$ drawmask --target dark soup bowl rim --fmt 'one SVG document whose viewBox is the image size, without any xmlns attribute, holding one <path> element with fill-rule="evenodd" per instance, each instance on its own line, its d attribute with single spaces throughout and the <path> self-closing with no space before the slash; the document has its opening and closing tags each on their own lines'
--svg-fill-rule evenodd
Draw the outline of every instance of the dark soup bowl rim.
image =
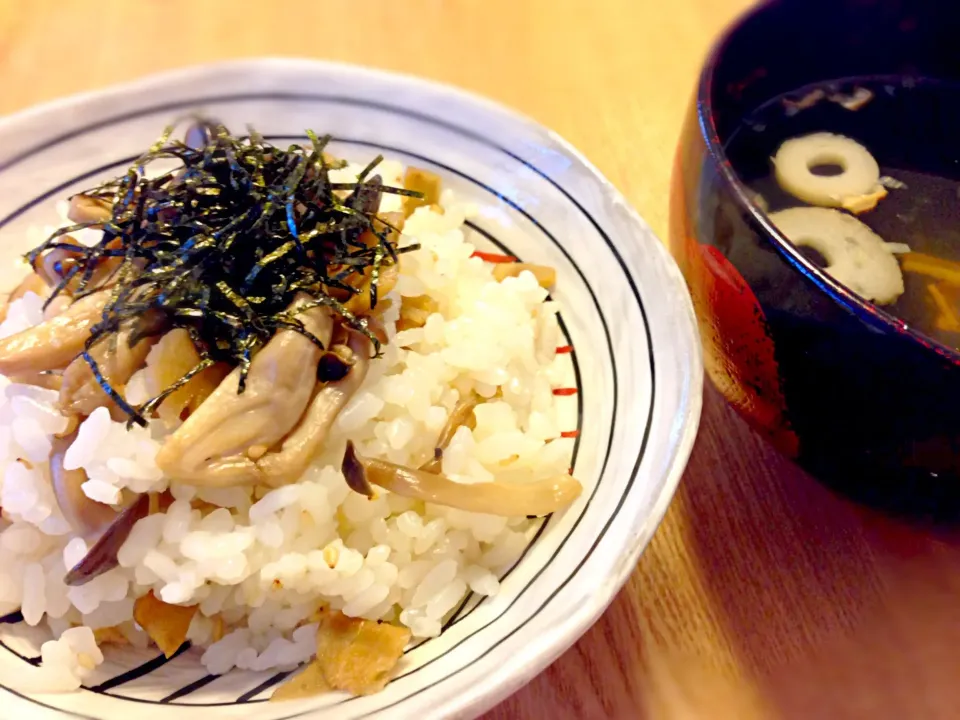
<svg viewBox="0 0 960 720">
<path fill-rule="evenodd" d="M 960 351 L 930 337 L 918 329 L 856 294 L 834 279 L 801 253 L 775 226 L 761 207 L 756 204 L 752 194 L 736 173 L 721 143 L 713 109 L 713 93 L 714 75 L 722 57 L 729 51 L 743 25 L 763 15 L 772 3 L 768 0 L 757 5 L 738 16 L 714 43 L 703 65 L 697 87 L 696 109 L 701 135 L 714 167 L 736 200 L 788 264 L 838 304 L 872 326 L 884 331 L 891 331 L 937 354 L 955 365 L 960 365 Z M 826 84 L 843 78 L 823 78 L 819 84 Z"/>
</svg>

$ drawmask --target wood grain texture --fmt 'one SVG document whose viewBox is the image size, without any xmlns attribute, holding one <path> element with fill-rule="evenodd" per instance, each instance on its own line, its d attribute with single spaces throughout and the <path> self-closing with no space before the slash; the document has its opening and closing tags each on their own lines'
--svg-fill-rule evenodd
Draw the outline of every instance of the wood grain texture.
<svg viewBox="0 0 960 720">
<path fill-rule="evenodd" d="M 487 720 L 591 718 L 737 718 L 960 718 L 960 652 L 960 535 L 915 529 L 852 505 L 830 493 L 768 449 L 708 389 L 701 433 L 685 479 L 665 520 L 630 581 L 598 624 L 553 666 L 487 716 Z M 71 92 L 91 89 L 162 69 L 218 59 L 265 54 L 316 57 L 366 63 L 457 84 L 513 106 L 560 132 L 586 154 L 626 195 L 661 235 L 666 233 L 668 178 L 680 125 L 703 54 L 723 25 L 750 3 L 745 0 L 393 0 L 352 0 L 258 3 L 212 0 L 0 0 L 0 112 L 9 112 Z"/>
</svg>

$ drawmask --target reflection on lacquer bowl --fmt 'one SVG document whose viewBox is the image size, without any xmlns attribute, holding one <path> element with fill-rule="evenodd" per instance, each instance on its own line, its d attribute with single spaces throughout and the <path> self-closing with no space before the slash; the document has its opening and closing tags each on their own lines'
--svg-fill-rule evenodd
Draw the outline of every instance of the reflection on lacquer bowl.
<svg viewBox="0 0 960 720">
<path fill-rule="evenodd" d="M 211 132 L 168 152 L 192 169 L 105 190 L 109 221 L 72 233 L 84 247 L 47 248 L 37 271 L 81 297 L 77 267 L 127 267 L 120 284 L 101 274 L 110 299 L 95 309 L 90 334 L 147 324 L 139 315 L 110 326 L 121 308 L 153 307 L 144 340 L 87 349 L 115 394 L 111 416 L 84 357 L 52 360 L 55 348 L 74 340 L 78 325 L 64 322 L 23 369 L 9 339 L 1 341 L 0 366 L 49 373 L 5 380 L 0 405 L 3 525 L 0 529 L 0 699 L 4 717 L 181 718 L 472 717 L 518 688 L 562 652 L 596 619 L 628 576 L 666 509 L 692 446 L 700 412 L 702 368 L 690 298 L 672 258 L 622 197 L 569 145 L 525 118 L 452 88 L 353 67 L 288 60 L 255 60 L 182 71 L 41 107 L 0 121 L 0 281 L 11 291 L 30 270 L 20 258 L 62 222 L 60 201 L 126 173 L 167 124 L 199 113 L 236 132 L 257 129 L 249 142 Z M 391 659 L 391 681 L 379 692 L 356 696 L 340 690 L 270 703 L 271 694 L 307 664 L 336 688 L 376 689 L 370 656 L 352 666 L 340 660 L 367 647 L 358 639 L 323 654 L 335 667 L 310 663 L 317 644 L 344 640 L 366 617 L 365 634 L 410 640 L 374 646 L 373 660 Z M 282 480 L 317 419 L 354 377 L 360 382 L 301 476 Z M 218 363 L 159 406 L 146 405 L 166 367 L 195 368 L 202 351 Z M 43 317 L 38 296 L 10 302 L 2 332 L 38 333 Z M 252 334 L 243 318 L 255 318 L 262 333 L 242 394 L 228 360 Z M 275 418 L 255 431 L 237 421 L 240 411 L 211 415 L 215 401 L 236 409 L 258 393 Z M 279 296 L 296 303 L 298 287 L 342 305 L 264 312 Z M 420 183 L 431 203 L 404 218 L 409 199 L 386 190 Z M 155 343 L 126 376 L 108 356 Z M 107 543 L 120 511 L 137 521 L 119 550 Z M 227 256 L 222 280 L 170 304 Z M 65 390 L 74 362 L 86 373 L 88 394 Z M 556 278 L 517 272 L 516 260 L 551 268 Z M 380 357 L 364 361 L 369 335 L 388 340 Z M 318 286 L 305 273 L 323 257 L 328 279 Z M 375 211 L 404 229 L 398 236 L 369 219 Z M 92 499 L 107 532 L 79 513 Z M 305 129 L 332 136 L 320 155 Z M 80 690 L 42 694 L 39 679 Z M 380 263 L 378 306 L 370 291 L 373 263 Z M 378 155 L 385 157 L 357 188 L 357 174 Z M 259 214 L 228 217 L 218 208 L 243 206 Z M 76 438 L 61 410 L 81 416 Z M 49 312 L 79 313 L 82 299 Z M 520 491 L 527 482 L 564 492 Z M 474 403 L 441 440 L 466 400 Z M 165 291 L 140 296 L 128 288 L 159 288 Z M 125 425 L 134 412 L 149 428 Z M 326 355 L 313 343 L 327 332 Z M 418 180 L 403 167 L 426 171 Z"/>
</svg>

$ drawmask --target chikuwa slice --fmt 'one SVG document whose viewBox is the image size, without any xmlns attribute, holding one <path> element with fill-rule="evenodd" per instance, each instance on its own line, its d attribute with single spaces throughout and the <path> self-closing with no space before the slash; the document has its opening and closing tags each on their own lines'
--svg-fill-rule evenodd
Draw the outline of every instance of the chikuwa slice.
<svg viewBox="0 0 960 720">
<path fill-rule="evenodd" d="M 858 213 L 873 209 L 879 200 L 886 196 L 887 191 L 880 183 L 880 170 L 877 161 L 865 147 L 850 138 L 830 133 L 816 133 L 787 140 L 781 145 L 773 159 L 776 180 L 784 190 L 798 199 L 816 206 L 842 208 Z M 819 174 L 814 170 L 831 166 L 840 168 L 837 174 Z"/>
<path fill-rule="evenodd" d="M 770 214 L 771 221 L 795 246 L 811 248 L 821 254 L 826 262 L 825 272 L 842 284 L 866 299 L 881 304 L 892 304 L 904 291 L 903 275 L 897 260 L 887 243 L 863 223 L 850 215 L 834 209 L 820 208 L 792 208 Z"/>
</svg>

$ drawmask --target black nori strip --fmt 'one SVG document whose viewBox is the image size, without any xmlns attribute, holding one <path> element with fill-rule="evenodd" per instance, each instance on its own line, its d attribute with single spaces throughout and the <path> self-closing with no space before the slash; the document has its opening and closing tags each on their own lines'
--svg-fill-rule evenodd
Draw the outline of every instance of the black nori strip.
<svg viewBox="0 0 960 720">
<path fill-rule="evenodd" d="M 369 337 L 379 354 L 379 344 L 364 320 L 349 312 L 330 291 L 355 295 L 369 286 L 371 308 L 377 304 L 380 270 L 417 247 L 396 248 L 397 228 L 377 216 L 382 192 L 419 196 L 402 188 L 385 187 L 377 174 L 369 177 L 383 158 L 375 158 L 359 175 L 356 183 L 330 183 L 329 169 L 345 167 L 345 163 L 328 161 L 323 152 L 330 140 L 308 131 L 309 146 L 275 147 L 252 129 L 247 136 L 232 136 L 222 124 L 197 118 L 188 132 L 188 143 L 170 139 L 172 126 L 121 176 L 82 193 L 111 203 L 111 217 L 105 222 L 75 224 L 59 229 L 26 256 L 34 264 L 46 252 L 67 245 L 59 237 L 90 226 L 102 230 L 101 240 L 93 247 L 77 247 L 77 257 L 55 288 L 51 300 L 70 287 L 75 300 L 109 286 L 114 287 L 82 355 L 103 389 L 135 423 L 201 369 L 200 365 L 140 408 L 133 408 L 113 389 L 87 350 L 100 341 L 114 342 L 121 327 L 133 327 L 135 341 L 150 333 L 141 319 L 152 314 L 151 328 L 186 327 L 206 368 L 214 362 L 227 362 L 240 368 L 239 392 L 243 391 L 252 356 L 281 328 L 291 329 L 322 345 L 294 316 L 311 307 L 325 306 L 342 315 L 345 324 Z M 183 167 L 152 178 L 146 172 L 155 160 L 177 159 Z M 108 258 L 124 258 L 115 268 L 94 283 L 95 270 Z M 311 298 L 292 315 L 286 310 L 300 291 Z M 361 237 L 367 230 L 378 238 L 370 245 Z"/>
<path fill-rule="evenodd" d="M 102 374 L 96 362 L 86 349 L 80 354 L 84 360 L 89 366 L 94 377 L 100 386 L 104 391 L 129 417 L 129 422 L 134 422 L 142 426 L 146 426 L 146 420 L 131 406 L 125 400 L 110 384 Z"/>
</svg>

